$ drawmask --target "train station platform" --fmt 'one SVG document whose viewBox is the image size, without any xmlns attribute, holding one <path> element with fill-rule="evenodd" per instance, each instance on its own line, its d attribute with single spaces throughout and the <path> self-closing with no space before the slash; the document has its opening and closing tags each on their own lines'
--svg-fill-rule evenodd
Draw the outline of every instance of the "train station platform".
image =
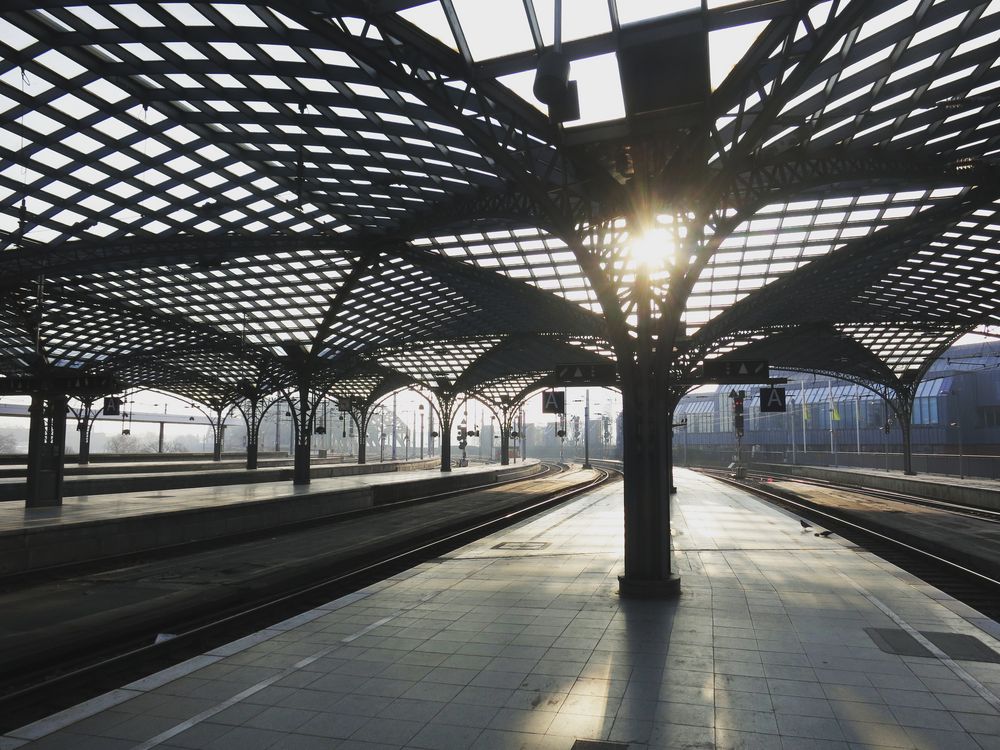
<svg viewBox="0 0 1000 750">
<path fill-rule="evenodd" d="M 673 509 L 675 560 L 684 593 L 671 602 L 620 600 L 615 592 L 622 563 L 622 485 L 607 485 L 560 507 L 374 585 L 2 737 L 0 750 L 239 748 L 438 749 L 545 748 L 610 748 L 734 748 L 851 750 L 893 748 L 984 750 L 1000 747 L 1000 643 L 983 630 L 980 614 L 891 565 L 834 537 L 815 537 L 791 517 L 738 489 L 680 469 Z"/>
<path fill-rule="evenodd" d="M 185 543 L 236 535 L 353 511 L 365 510 L 384 504 L 428 494 L 464 489 L 495 482 L 500 475 L 509 478 L 530 474 L 540 467 L 536 460 L 504 467 L 485 464 L 453 469 L 448 475 L 432 468 L 349 475 L 314 479 L 309 485 L 295 485 L 287 481 L 197 487 L 65 497 L 62 506 L 26 508 L 23 502 L 0 503 L 0 576 L 68 563 L 75 563 Z M 338 466 L 318 467 L 333 472 Z M 376 470 L 377 465 L 363 465 Z"/>
<path fill-rule="evenodd" d="M 972 477 L 960 478 L 952 475 L 930 474 L 907 475 L 902 472 L 849 467 L 823 467 L 803 465 L 754 463 L 750 467 L 757 472 L 769 472 L 812 478 L 850 486 L 917 495 L 925 498 L 991 510 L 1000 510 L 1000 480 Z"/>
<path fill-rule="evenodd" d="M 174 460 L 162 462 L 126 462 L 115 464 L 100 464 L 84 467 L 87 471 L 68 474 L 63 483 L 63 496 L 76 496 L 134 492 L 138 491 L 153 492 L 191 488 L 268 482 L 291 481 L 295 473 L 288 459 L 264 459 L 256 469 L 245 469 L 245 462 L 211 462 L 206 465 L 196 462 L 181 462 Z M 439 466 L 439 458 L 379 461 L 361 464 L 336 458 L 313 458 L 309 470 L 312 479 L 394 471 L 434 468 Z M 23 501 L 26 490 L 25 474 L 0 475 L 0 502 Z M 10 467 L 0 467 L 0 471 L 10 471 Z"/>
</svg>

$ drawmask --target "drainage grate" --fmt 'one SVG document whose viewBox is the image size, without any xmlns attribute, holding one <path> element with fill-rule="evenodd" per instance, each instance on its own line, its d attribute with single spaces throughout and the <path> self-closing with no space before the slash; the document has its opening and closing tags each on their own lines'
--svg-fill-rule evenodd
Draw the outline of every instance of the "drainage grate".
<svg viewBox="0 0 1000 750">
<path fill-rule="evenodd" d="M 976 638 L 968 635 L 927 631 L 921 631 L 921 635 L 940 649 L 950 658 L 960 661 L 971 661 L 991 663 L 1000 663 L 1000 655 Z M 887 653 L 903 656 L 912 656 L 932 658 L 933 654 L 907 632 L 901 629 L 865 628 L 866 632 L 879 649 Z"/>
<path fill-rule="evenodd" d="M 579 739 L 578 738 L 570 750 L 628 750 L 630 744 L 617 742 Z"/>
<path fill-rule="evenodd" d="M 551 544 L 547 542 L 504 542 L 494 546 L 493 549 L 516 550 L 543 550 Z"/>
</svg>

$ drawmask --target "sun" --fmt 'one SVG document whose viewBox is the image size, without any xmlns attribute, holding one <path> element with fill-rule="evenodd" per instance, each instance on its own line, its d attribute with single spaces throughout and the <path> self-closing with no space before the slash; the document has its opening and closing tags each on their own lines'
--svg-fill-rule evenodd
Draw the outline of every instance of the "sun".
<svg viewBox="0 0 1000 750">
<path fill-rule="evenodd" d="M 627 255 L 637 268 L 648 272 L 660 269 L 674 261 L 676 249 L 672 233 L 661 227 L 656 227 L 644 232 L 629 243 L 626 248 Z"/>
</svg>

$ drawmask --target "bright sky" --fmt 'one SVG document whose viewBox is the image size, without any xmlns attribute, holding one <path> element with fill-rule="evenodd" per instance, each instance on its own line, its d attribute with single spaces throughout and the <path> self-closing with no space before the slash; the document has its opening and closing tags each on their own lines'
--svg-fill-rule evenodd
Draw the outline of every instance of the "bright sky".
<svg viewBox="0 0 1000 750">
<path fill-rule="evenodd" d="M 476 62 L 532 50 L 534 46 L 523 0 L 492 0 L 487 7 L 479 0 L 452 0 L 469 50 Z M 581 118 L 566 125 L 574 127 L 622 118 L 625 113 L 620 81 L 617 54 L 611 53 L 571 61 L 570 79 L 579 82 Z M 709 41 L 712 87 L 718 86 L 767 24 L 761 23 L 710 32 Z M 566 0 L 564 4 L 562 38 L 564 42 L 610 33 L 612 26 L 607 0 Z M 660 17 L 696 11 L 701 7 L 701 0 L 617 0 L 618 17 L 622 26 Z M 441 4 L 436 0 L 404 11 L 400 15 L 457 51 L 459 47 Z M 499 78 L 502 83 L 543 112 L 548 109 L 531 93 L 535 74 L 533 69 Z M 544 46 L 554 44 L 554 0 L 532 0 Z M 737 0 L 710 0 L 707 7 L 716 8 L 732 4 Z"/>
</svg>

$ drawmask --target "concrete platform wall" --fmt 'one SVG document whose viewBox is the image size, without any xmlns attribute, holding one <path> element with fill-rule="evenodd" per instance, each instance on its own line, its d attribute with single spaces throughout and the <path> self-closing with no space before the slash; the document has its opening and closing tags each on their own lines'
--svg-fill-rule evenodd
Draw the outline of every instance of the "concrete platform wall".
<svg viewBox="0 0 1000 750">
<path fill-rule="evenodd" d="M 249 470 L 242 468 L 227 467 L 181 471 L 172 470 L 160 472 L 112 474 L 92 476 L 67 476 L 64 482 L 64 496 L 68 497 L 136 492 L 146 492 L 267 482 L 292 481 L 294 469 L 283 465 Z M 437 459 L 404 463 L 345 464 L 341 463 L 318 464 L 311 467 L 311 477 L 315 479 L 388 472 L 432 469 L 439 465 Z M 23 478 L 13 479 L 7 478 L 0 481 L 0 501 L 20 501 L 24 499 L 25 485 Z"/>
<path fill-rule="evenodd" d="M 238 535 L 348 512 L 369 509 L 389 503 L 444 491 L 471 488 L 495 482 L 497 478 L 514 479 L 540 471 L 541 465 L 533 463 L 472 473 L 464 473 L 354 488 L 296 494 L 290 485 L 288 496 L 268 500 L 243 502 L 162 513 L 151 513 L 75 523 L 34 526 L 0 534 L 0 575 L 9 575 L 49 567 L 129 554 L 140 551 Z"/>
</svg>

